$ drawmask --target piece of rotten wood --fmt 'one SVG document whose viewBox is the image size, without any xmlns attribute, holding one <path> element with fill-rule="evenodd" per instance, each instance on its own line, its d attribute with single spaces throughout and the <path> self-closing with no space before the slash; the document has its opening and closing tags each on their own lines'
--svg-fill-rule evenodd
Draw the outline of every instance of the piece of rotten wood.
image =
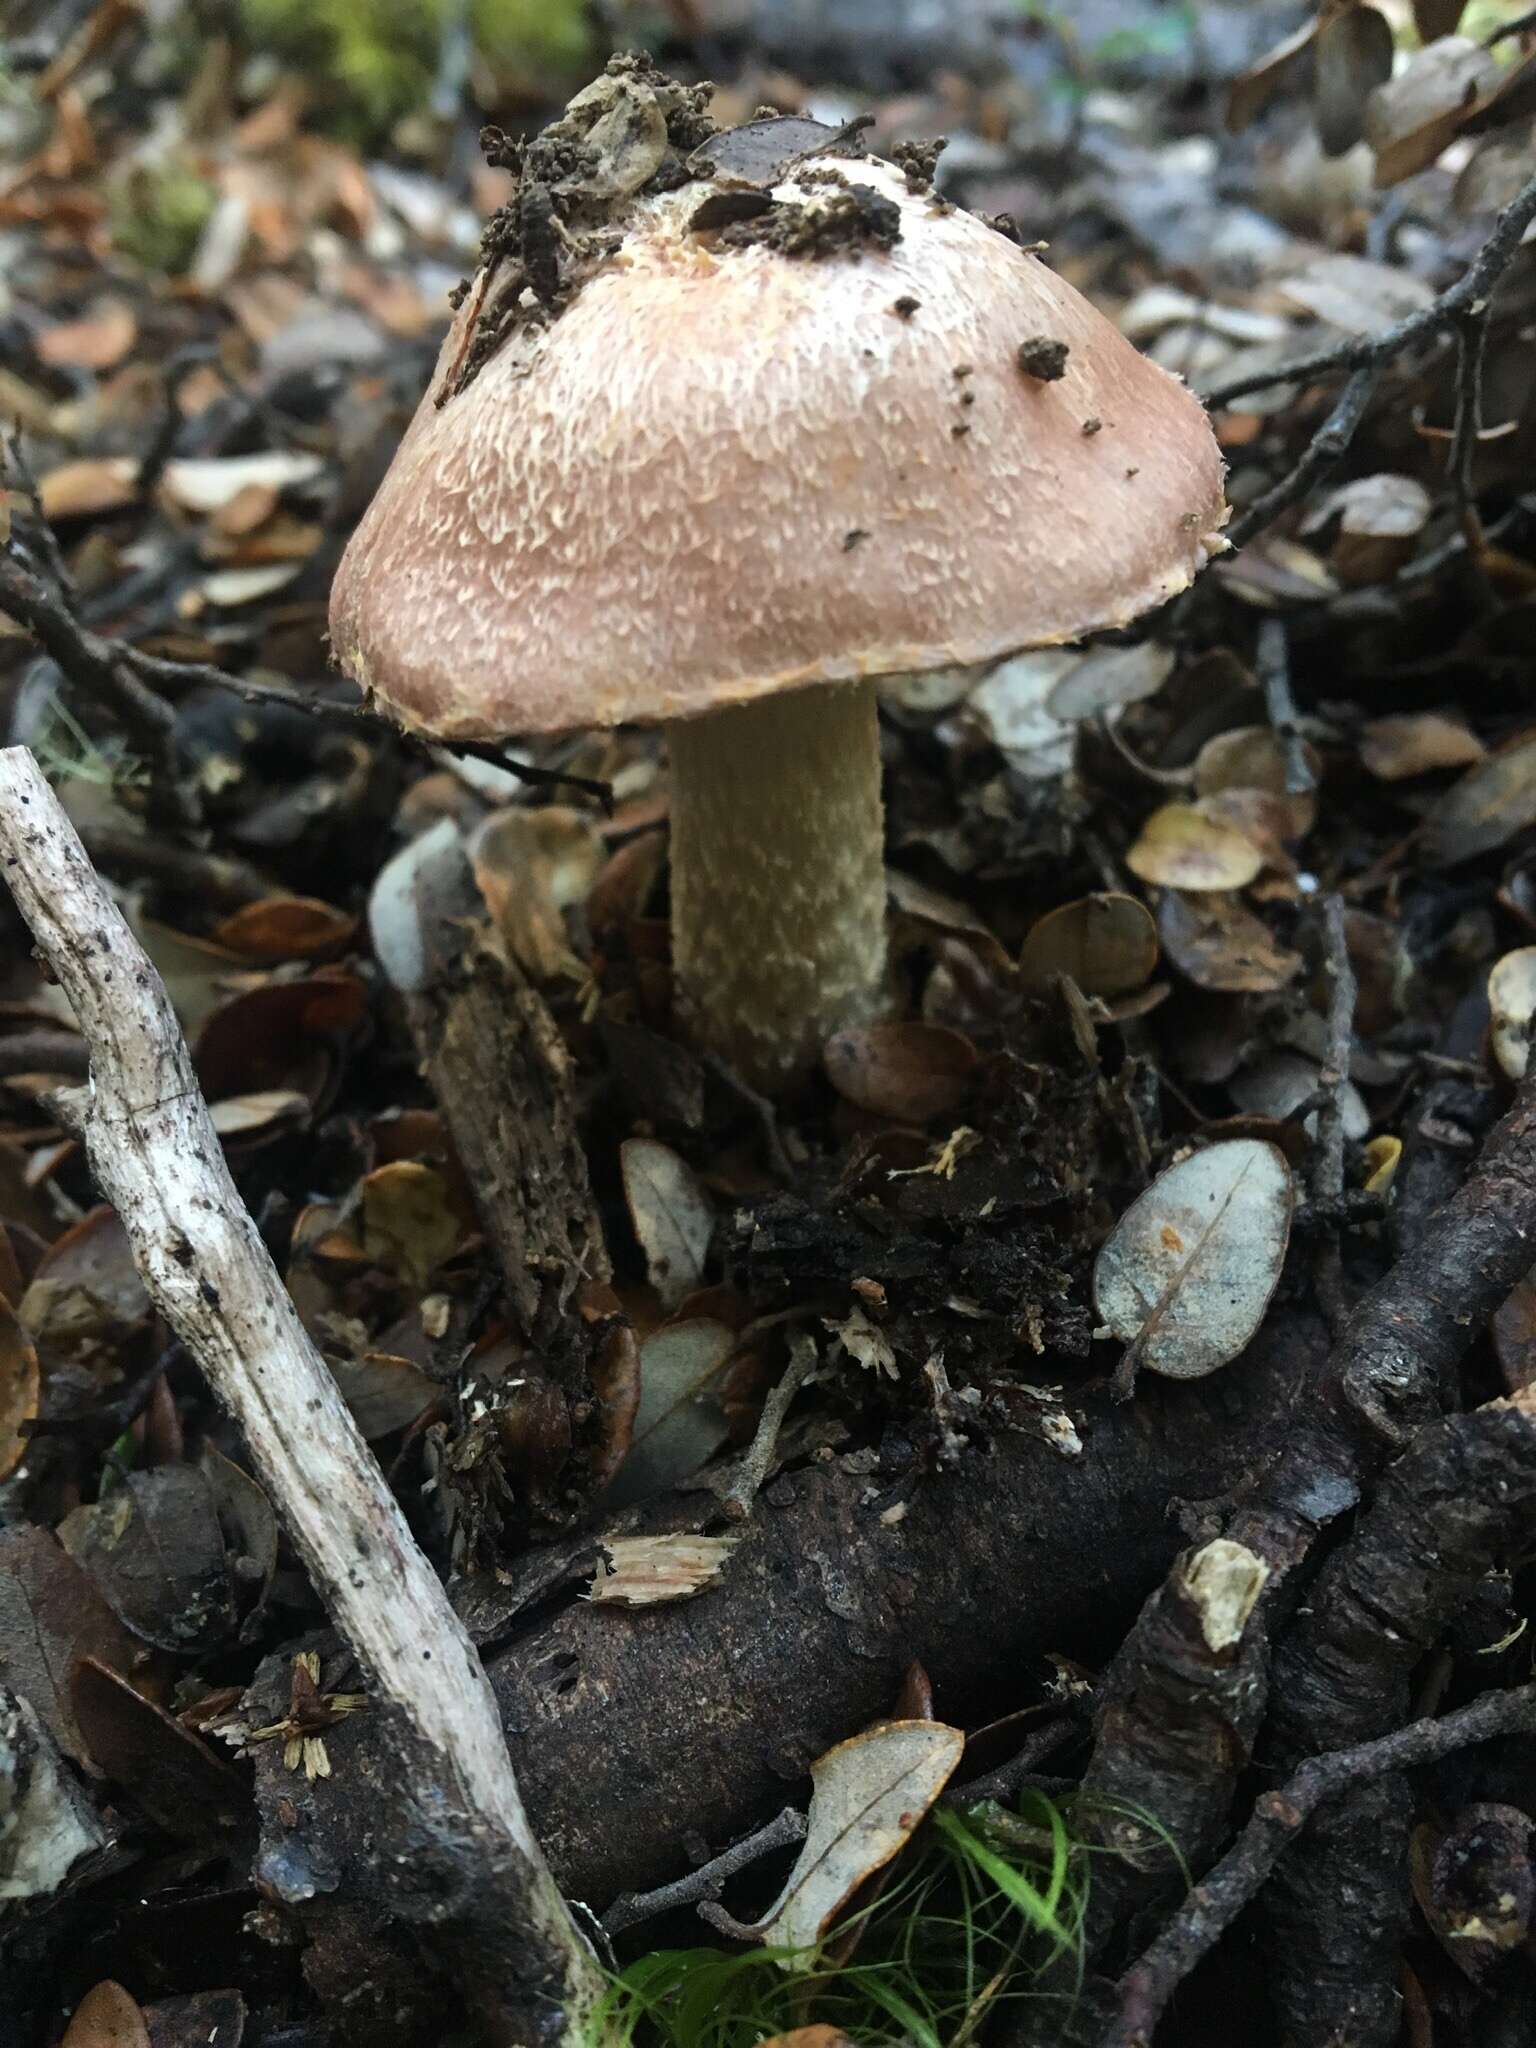
<svg viewBox="0 0 1536 2048">
<path fill-rule="evenodd" d="M 1218 1498 L 1238 1474 L 1272 1460 L 1294 1423 L 1295 1405 L 1326 1354 L 1326 1330 L 1315 1315 L 1280 1313 L 1234 1365 L 1201 1381 L 1148 1383 L 1134 1403 L 1116 1406 L 1102 1387 L 1071 1403 L 1083 1450 L 1069 1457 L 1034 1435 L 1008 1434 L 938 1474 L 856 1456 L 809 1462 L 775 1478 L 758 1495 L 720 1580 L 690 1602 L 622 1614 L 569 1593 L 538 1594 L 525 1620 L 498 1624 L 507 1645 L 490 1666 L 528 1808 L 561 1882 L 600 1911 L 620 1891 L 653 1889 L 687 1870 L 686 1835 L 723 1845 L 783 1807 L 815 1757 L 888 1710 L 909 1662 L 922 1659 L 944 1717 L 970 1725 L 1014 1709 L 1048 1674 L 1050 1652 L 1102 1663 L 1185 1542 L 1169 1502 Z M 257 1755 L 264 1861 L 343 1869 L 361 1897 L 372 1850 L 345 1789 L 349 1773 L 365 1770 L 369 1716 L 353 1716 L 327 1736 L 336 1775 L 309 1785 Z M 627 1534 L 697 1525 L 696 1494 L 646 1508 Z"/>
<path fill-rule="evenodd" d="M 531 2043 L 557 2040 L 600 1992 L 600 1977 L 552 1879 L 522 1804 L 483 1667 L 299 1318 L 231 1178 L 165 988 L 95 874 L 74 830 L 29 751 L 0 750 L 0 871 L 71 1004 L 92 1057 L 89 1083 L 58 1100 L 59 1112 L 81 1134 L 97 1185 L 121 1216 L 148 1292 L 241 1427 L 259 1477 L 288 1526 L 326 1605 L 431 1776 L 419 1791 L 437 1809 L 435 1855 L 456 1869 L 456 1890 L 496 1906 L 508 1937 L 487 1944 L 480 1968 L 493 1976 L 503 2038 Z"/>
<path fill-rule="evenodd" d="M 579 1280 L 605 1281 L 610 1270 L 576 1121 L 570 1056 L 547 1005 L 517 965 L 484 943 L 465 943 L 461 925 L 451 952 L 404 1000 L 412 1038 L 425 1076 L 451 1133 L 482 1222 L 525 1337 L 539 1335 L 548 1306 L 563 1309 Z"/>
</svg>

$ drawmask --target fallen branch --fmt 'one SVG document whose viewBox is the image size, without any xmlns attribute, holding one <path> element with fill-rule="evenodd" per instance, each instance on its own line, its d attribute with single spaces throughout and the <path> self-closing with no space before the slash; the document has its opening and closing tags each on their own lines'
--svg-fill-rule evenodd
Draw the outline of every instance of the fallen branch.
<svg viewBox="0 0 1536 2048">
<path fill-rule="evenodd" d="M 807 1819 L 797 1808 L 789 1807 L 768 1823 L 685 1876 L 648 1893 L 622 1893 L 603 1915 L 602 1926 L 610 1937 L 647 1920 L 686 1905 L 715 1901 L 728 1878 L 777 1849 L 802 1841 L 807 1833 Z"/>
<path fill-rule="evenodd" d="M 1280 1789 L 1262 1795 L 1236 1844 L 1192 1893 L 1177 1916 L 1120 1981 L 1120 2013 L 1104 2039 L 1104 2048 L 1148 2048 L 1158 2020 L 1176 1988 L 1261 1889 L 1283 1852 L 1320 1806 L 1358 1782 L 1430 1764 L 1461 1749 L 1505 1735 L 1536 1733 L 1536 1683 L 1512 1691 L 1490 1694 L 1441 1719 L 1421 1721 L 1378 1740 L 1310 1759 Z"/>
<path fill-rule="evenodd" d="M 289 1299 L 231 1179 L 164 987 L 92 870 L 75 832 L 29 752 L 0 750 L 0 860 L 18 906 L 70 1000 L 91 1054 L 90 1084 L 55 1100 L 59 1114 L 82 1135 L 95 1180 L 121 1216 L 148 1292 L 241 1427 L 259 1477 L 287 1523 L 323 1599 L 383 1699 L 389 1703 L 434 1771 L 422 1794 L 434 1810 L 438 1849 L 478 1873 L 485 1906 L 509 1917 L 508 1940 L 488 1944 L 479 1965 L 494 1984 L 504 2038 L 525 2044 L 559 2041 L 601 1992 L 600 1977 L 548 1870 L 523 1808 L 483 1668 Z"/>
<path fill-rule="evenodd" d="M 101 637 L 79 623 L 62 597 L 22 564 L 13 550 L 0 551 L 0 610 L 25 627 L 65 676 L 82 691 L 111 710 L 120 723 L 127 743 L 143 755 L 149 768 L 151 793 L 165 815 L 181 825 L 197 824 L 201 811 L 192 785 L 183 772 L 172 707 L 147 686 L 125 659 L 122 644 Z"/>
</svg>

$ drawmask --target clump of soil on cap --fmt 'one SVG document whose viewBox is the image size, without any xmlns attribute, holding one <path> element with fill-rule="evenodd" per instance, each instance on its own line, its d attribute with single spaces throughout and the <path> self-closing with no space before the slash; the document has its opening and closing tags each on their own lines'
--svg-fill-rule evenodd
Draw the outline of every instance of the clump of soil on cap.
<svg viewBox="0 0 1536 2048">
<path fill-rule="evenodd" d="M 919 193 L 929 190 L 932 185 L 938 161 L 949 140 L 943 136 L 924 140 L 911 140 L 898 143 L 891 152 L 891 159 L 903 173 L 909 190 Z"/>
<path fill-rule="evenodd" d="M 839 186 L 824 198 L 777 200 L 770 190 L 812 156 L 862 156 L 866 115 L 840 129 L 803 117 L 765 111 L 737 129 L 721 130 L 708 112 L 711 84 L 682 85 L 641 52 L 612 57 L 601 76 L 572 100 L 559 117 L 530 139 L 488 125 L 480 139 L 488 163 L 513 175 L 516 190 L 485 225 L 476 280 L 461 282 L 450 299 L 457 310 L 475 294 L 462 343 L 435 396 L 439 407 L 464 391 L 515 330 L 556 320 L 622 242 L 634 202 L 696 182 L 713 187 L 688 223 L 693 232 L 716 233 L 724 246 L 763 246 L 793 258 L 814 258 L 892 245 L 901 234 L 899 207 L 884 195 L 825 166 L 808 174 L 805 181 Z M 914 144 L 897 153 L 912 182 L 930 175 L 941 144 Z"/>
<path fill-rule="evenodd" d="M 557 316 L 622 240 L 621 214 L 639 197 L 676 189 L 699 175 L 689 161 L 719 130 L 707 111 L 712 85 L 685 86 L 667 75 L 644 53 L 622 53 L 610 59 L 603 74 L 574 98 L 559 117 L 530 139 L 493 127 L 482 130 L 481 145 L 489 165 L 512 173 L 517 185 L 511 198 L 490 217 L 482 237 L 478 283 L 462 282 L 451 299 L 457 309 L 473 289 L 479 294 L 464 345 L 436 397 L 440 406 L 464 390 L 516 327 Z"/>
<path fill-rule="evenodd" d="M 1019 346 L 1018 355 L 1019 367 L 1024 374 L 1041 382 L 1057 381 L 1064 376 L 1070 349 L 1066 342 L 1042 335 L 1027 337 Z"/>
<path fill-rule="evenodd" d="M 733 247 L 764 246 L 788 257 L 813 259 L 841 253 L 854 253 L 867 246 L 888 248 L 901 238 L 900 206 L 873 187 L 850 181 L 841 189 L 809 201 L 776 200 L 753 218 L 738 221 L 720 232 L 721 243 Z"/>
</svg>

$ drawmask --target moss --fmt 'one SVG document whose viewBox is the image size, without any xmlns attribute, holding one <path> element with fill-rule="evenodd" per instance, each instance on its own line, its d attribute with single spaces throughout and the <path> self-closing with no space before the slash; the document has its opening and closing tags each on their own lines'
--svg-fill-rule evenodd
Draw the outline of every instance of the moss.
<svg viewBox="0 0 1536 2048">
<path fill-rule="evenodd" d="M 184 159 L 173 157 L 154 165 L 136 164 L 114 182 L 108 201 L 114 248 L 146 270 L 175 275 L 186 270 L 217 200 L 215 188 Z"/>
<path fill-rule="evenodd" d="M 454 0 L 240 0 L 243 26 L 250 44 L 301 67 L 321 85 L 326 109 L 339 127 L 361 138 L 380 136 L 398 118 L 426 107 L 436 74 L 444 19 Z M 469 30 L 478 55 L 496 75 L 514 78 L 574 72 L 590 58 L 589 34 L 583 0 L 469 0 Z"/>
</svg>

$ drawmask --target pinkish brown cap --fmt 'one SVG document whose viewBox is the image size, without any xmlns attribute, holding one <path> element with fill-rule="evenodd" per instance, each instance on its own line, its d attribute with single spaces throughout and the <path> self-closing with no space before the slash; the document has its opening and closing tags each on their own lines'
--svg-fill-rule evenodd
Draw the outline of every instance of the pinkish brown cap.
<svg viewBox="0 0 1536 2048">
<path fill-rule="evenodd" d="M 794 169 L 774 198 L 824 203 L 830 187 L 808 171 L 872 187 L 901 208 L 896 242 L 807 257 L 690 228 L 710 181 L 631 203 L 622 242 L 553 320 L 520 324 L 457 397 L 433 402 L 463 350 L 476 294 L 460 309 L 429 391 L 339 567 L 330 608 L 332 647 L 339 664 L 409 727 L 451 739 L 677 719 L 806 684 L 975 664 L 1125 623 L 1184 588 L 1221 543 L 1223 463 L 1201 404 L 1045 265 L 977 218 L 908 187 L 901 171 L 879 160 L 826 157 Z M 1020 347 L 1043 338 L 1068 345 L 1063 374 L 1045 379 L 1021 368 Z"/>
</svg>

